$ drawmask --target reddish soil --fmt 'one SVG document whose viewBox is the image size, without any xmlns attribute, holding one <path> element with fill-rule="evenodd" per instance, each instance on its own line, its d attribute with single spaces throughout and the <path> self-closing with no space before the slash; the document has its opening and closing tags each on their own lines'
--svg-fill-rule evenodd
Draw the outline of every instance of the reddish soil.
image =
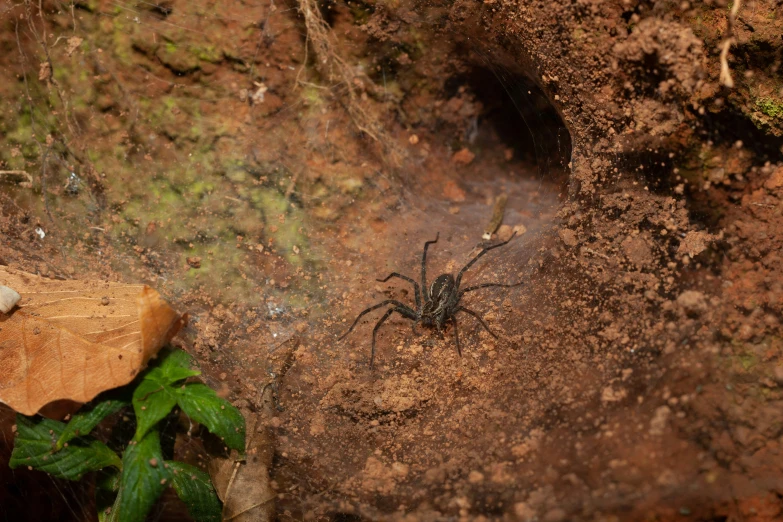
<svg viewBox="0 0 783 522">
<path fill-rule="evenodd" d="M 296 4 L 172 1 L 161 4 L 45 3 L 44 15 L 25 3 L 0 13 L 1 70 L 0 169 L 33 172 L 32 187 L 13 181 L 0 186 L 0 262 L 48 276 L 120 279 L 152 283 L 195 319 L 178 343 L 199 357 L 211 383 L 242 406 L 259 410 L 260 392 L 290 353 L 294 361 L 279 383 L 280 415 L 268 421 L 278 434 L 273 475 L 278 520 L 737 520 L 761 522 L 783 519 L 783 138 L 783 3 L 768 0 L 742 3 L 728 60 L 735 87 L 721 86 L 719 46 L 729 28 L 726 3 L 617 0 L 526 2 L 326 2 L 321 5 L 338 53 L 356 75 L 349 87 L 328 75 Z M 510 235 L 505 227 L 487 244 L 480 239 L 499 194 L 509 196 L 503 224 L 527 231 L 475 264 L 464 284 L 525 281 L 521 287 L 481 289 L 463 299 L 500 337 L 494 340 L 468 315 L 458 316 L 463 357 L 457 356 L 451 325 L 444 336 L 394 316 L 379 331 L 374 370 L 368 367 L 375 313 L 339 342 L 359 311 L 386 298 L 414 303 L 408 282 L 375 282 L 394 270 L 418 279 L 422 246 L 441 233 L 429 250 L 428 278 L 457 271 L 482 247 Z M 84 492 L 72 491 L 46 515 L 13 503 L 14 520 L 81 520 L 86 516 L 69 508 Z M 3 473 L 4 498 L 36 499 L 35 472 Z M 81 189 L 74 190 L 70 172 L 77 172 Z M 73 35 L 85 42 L 70 50 Z"/>
</svg>

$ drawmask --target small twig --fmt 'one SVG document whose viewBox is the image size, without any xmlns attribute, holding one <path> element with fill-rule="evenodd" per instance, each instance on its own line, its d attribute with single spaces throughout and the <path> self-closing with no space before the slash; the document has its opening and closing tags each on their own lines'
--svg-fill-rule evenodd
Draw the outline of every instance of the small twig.
<svg viewBox="0 0 783 522">
<path fill-rule="evenodd" d="M 499 227 L 503 220 L 508 198 L 506 194 L 502 194 L 497 197 L 493 210 L 492 216 L 487 227 L 485 227 L 482 239 L 489 240 L 491 236 Z"/>
<path fill-rule="evenodd" d="M 294 192 L 299 175 L 299 171 L 294 172 L 284 195 L 285 200 L 289 200 L 292 193 Z"/>
<path fill-rule="evenodd" d="M 729 11 L 726 35 L 720 46 L 721 51 L 720 56 L 720 76 L 719 80 L 722 85 L 728 88 L 733 88 L 735 84 L 728 63 L 728 54 L 731 46 L 737 42 L 734 36 L 734 30 L 738 12 L 741 6 L 741 0 L 735 0 L 730 11 Z"/>
<path fill-rule="evenodd" d="M 227 486 L 224 494 L 226 499 L 228 498 L 232 488 L 235 479 L 239 469 L 241 465 L 241 460 L 236 460 L 233 465 L 233 471 L 230 479 Z M 255 423 L 252 427 L 252 430 L 255 430 Z"/>
<path fill-rule="evenodd" d="M 229 521 L 241 516 L 241 515 L 275 500 L 276 496 L 275 495 L 263 501 L 253 505 L 231 516 L 224 519 L 224 520 Z"/>
<path fill-rule="evenodd" d="M 55 222 L 54 221 L 49 208 L 47 195 L 46 190 L 46 168 L 48 155 L 51 150 L 52 145 L 48 145 L 42 157 L 42 161 L 41 168 L 42 170 L 41 175 L 42 195 L 44 202 L 45 211 L 51 222 Z"/>
<path fill-rule="evenodd" d="M 291 195 L 296 192 L 295 190 L 299 175 L 299 171 L 295 172 L 290 169 L 286 164 L 281 162 L 282 165 L 291 176 L 288 186 L 284 194 L 284 199 L 289 200 Z M 285 343 L 288 341 L 284 341 L 281 345 Z M 290 340 L 291 338 L 287 339 Z"/>
<path fill-rule="evenodd" d="M 9 182 L 14 183 L 25 183 L 25 181 L 21 181 L 20 178 L 26 178 L 26 183 L 32 184 L 33 180 L 33 176 L 27 172 L 23 170 L 0 170 L 0 177 L 7 177 Z"/>
<path fill-rule="evenodd" d="M 278 495 L 274 495 L 265 500 L 258 503 L 259 504 L 254 504 L 246 509 L 234 514 L 229 517 L 223 520 L 233 520 L 239 516 L 244 514 L 256 508 L 273 501 Z"/>
<path fill-rule="evenodd" d="M 299 85 L 307 86 L 312 88 L 330 91 L 332 90 L 331 88 L 313 83 L 302 80 L 296 80 Z"/>
<path fill-rule="evenodd" d="M 309 37 L 309 31 L 306 32 L 306 37 L 304 49 L 304 58 L 302 64 L 297 73 L 294 84 L 294 89 L 300 84 L 305 84 L 306 82 L 300 80 L 300 76 L 307 66 L 309 51 L 310 44 Z"/>
<path fill-rule="evenodd" d="M 294 353 L 297 345 L 293 345 L 288 352 L 278 372 L 267 370 L 270 378 L 264 385 L 261 391 L 261 400 L 263 404 L 268 388 L 272 394 L 268 397 L 271 398 L 272 404 L 277 411 L 286 411 L 280 404 L 278 395 L 280 383 L 294 363 L 295 359 Z M 293 335 L 273 348 L 269 350 L 267 357 L 267 365 L 268 367 L 269 356 L 282 346 L 291 341 L 297 338 Z"/>
</svg>

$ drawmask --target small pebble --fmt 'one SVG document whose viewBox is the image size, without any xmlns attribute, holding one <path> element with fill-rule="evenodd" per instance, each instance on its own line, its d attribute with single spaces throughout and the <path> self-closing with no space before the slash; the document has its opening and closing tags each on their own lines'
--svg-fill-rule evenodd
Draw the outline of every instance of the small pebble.
<svg viewBox="0 0 783 522">
<path fill-rule="evenodd" d="M 453 162 L 458 164 L 467 165 L 473 162 L 476 155 L 466 148 L 464 148 L 453 154 L 452 159 Z"/>
<path fill-rule="evenodd" d="M 409 465 L 399 462 L 394 462 L 391 467 L 394 474 L 399 477 L 406 477 L 409 472 Z"/>
<path fill-rule="evenodd" d="M 579 242 L 576 234 L 573 230 L 566 228 L 562 228 L 558 233 L 561 239 L 565 245 L 571 247 L 576 246 Z"/>
<path fill-rule="evenodd" d="M 483 482 L 484 480 L 484 476 L 481 472 L 474 470 L 469 473 L 468 478 L 468 482 L 472 484 L 478 484 Z"/>
<path fill-rule="evenodd" d="M 549 511 L 544 515 L 543 520 L 546 522 L 560 522 L 566 518 L 566 514 L 564 510 L 559 508 L 554 508 Z"/>
<path fill-rule="evenodd" d="M 500 241 L 507 241 L 511 239 L 513 232 L 512 227 L 504 224 L 505 225 L 501 225 L 497 231 L 497 236 Z"/>
<path fill-rule="evenodd" d="M 527 522 L 536 519 L 536 513 L 528 503 L 523 502 L 519 502 L 514 505 L 514 512 L 520 521 Z"/>
<path fill-rule="evenodd" d="M 7 313 L 17 305 L 21 298 L 20 294 L 14 290 L 9 287 L 0 285 L 0 312 Z"/>
</svg>

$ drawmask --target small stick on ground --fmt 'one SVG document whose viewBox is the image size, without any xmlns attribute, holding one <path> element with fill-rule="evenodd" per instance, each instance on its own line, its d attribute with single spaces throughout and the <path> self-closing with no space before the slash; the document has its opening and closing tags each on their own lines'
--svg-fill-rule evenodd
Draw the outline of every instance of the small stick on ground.
<svg viewBox="0 0 783 522">
<path fill-rule="evenodd" d="M 4 180 L 4 182 L 14 184 L 18 184 L 21 186 L 32 186 L 33 176 L 27 172 L 23 170 L 0 170 L 0 180 Z"/>
<path fill-rule="evenodd" d="M 506 194 L 502 194 L 497 197 L 493 210 L 493 213 L 489 223 L 485 228 L 482 237 L 485 240 L 489 240 L 494 232 L 497 230 L 502 223 L 508 198 Z"/>
</svg>

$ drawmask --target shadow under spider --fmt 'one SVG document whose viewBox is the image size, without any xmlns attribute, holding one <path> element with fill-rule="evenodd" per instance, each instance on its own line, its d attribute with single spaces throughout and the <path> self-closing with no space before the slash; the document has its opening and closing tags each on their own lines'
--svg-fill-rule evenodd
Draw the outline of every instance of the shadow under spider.
<svg viewBox="0 0 783 522">
<path fill-rule="evenodd" d="M 518 286 L 524 283 L 522 282 L 512 284 L 486 283 L 460 289 L 460 285 L 463 274 L 482 256 L 493 249 L 501 247 L 510 242 L 516 235 L 516 232 L 506 241 L 483 249 L 459 271 L 456 278 L 451 274 L 443 274 L 438 276 L 429 288 L 427 284 L 426 271 L 426 258 L 429 245 L 438 242 L 439 232 L 435 240 L 425 241 L 421 264 L 421 287 L 413 278 L 394 272 L 383 279 L 377 279 L 378 282 L 386 282 L 395 277 L 405 280 L 413 285 L 416 305 L 416 310 L 399 301 L 392 299 L 385 300 L 362 311 L 347 331 L 337 340 L 340 341 L 350 334 L 363 316 L 377 309 L 391 305 L 373 328 L 370 368 L 373 369 L 377 332 L 386 320 L 395 312 L 403 317 L 414 321 L 413 327 L 420 323 L 425 326 L 436 328 L 440 337 L 443 338 L 443 324 L 450 320 L 454 325 L 455 338 L 458 354 L 462 356 L 457 325 L 456 314 L 460 312 L 473 316 L 491 336 L 497 338 L 478 314 L 459 304 L 463 295 L 474 290 L 490 287 L 499 287 L 508 288 Z"/>
</svg>

